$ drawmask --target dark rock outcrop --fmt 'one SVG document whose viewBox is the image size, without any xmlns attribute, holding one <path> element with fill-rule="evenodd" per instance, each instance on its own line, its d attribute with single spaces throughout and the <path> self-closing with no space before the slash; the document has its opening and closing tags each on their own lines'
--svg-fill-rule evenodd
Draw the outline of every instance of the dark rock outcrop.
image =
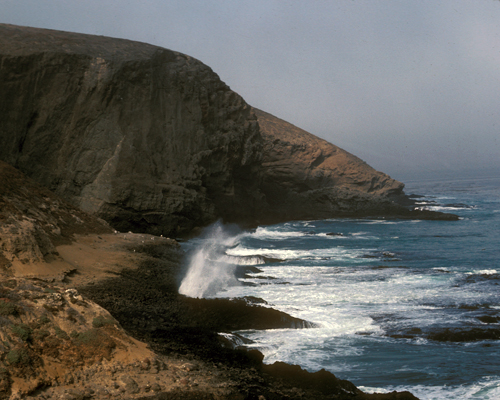
<svg viewBox="0 0 500 400">
<path fill-rule="evenodd" d="M 268 114 L 253 109 L 206 65 L 186 55 L 147 44 L 112 38 L 0 24 L 0 159 L 12 165 L 73 204 L 106 220 L 117 230 L 169 235 L 183 234 L 221 218 L 226 221 L 248 224 L 275 222 L 293 219 L 313 219 L 346 216 L 408 216 L 408 209 L 399 204 L 409 199 L 402 192 L 403 184 L 373 169 L 356 157 L 314 136 Z M 442 218 L 426 213 L 423 218 Z"/>
<path fill-rule="evenodd" d="M 84 210 L 98 215 L 110 222 L 117 229 L 169 234 L 206 224 L 219 217 L 246 220 L 251 218 L 259 195 L 257 175 L 261 152 L 261 140 L 257 123 L 251 109 L 240 96 L 230 90 L 209 67 L 188 56 L 147 44 L 117 39 L 0 24 L 0 134 L 0 159 L 4 160 Z"/>
</svg>

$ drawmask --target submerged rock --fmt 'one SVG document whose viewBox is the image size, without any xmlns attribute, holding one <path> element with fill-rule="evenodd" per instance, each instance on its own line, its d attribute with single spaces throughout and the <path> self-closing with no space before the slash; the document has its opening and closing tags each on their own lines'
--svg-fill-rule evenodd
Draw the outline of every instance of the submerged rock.
<svg viewBox="0 0 500 400">
<path fill-rule="evenodd" d="M 433 332 L 427 335 L 427 338 L 432 340 L 444 342 L 470 342 L 486 340 L 500 340 L 500 328 L 476 328 L 453 328 L 445 329 Z"/>
</svg>

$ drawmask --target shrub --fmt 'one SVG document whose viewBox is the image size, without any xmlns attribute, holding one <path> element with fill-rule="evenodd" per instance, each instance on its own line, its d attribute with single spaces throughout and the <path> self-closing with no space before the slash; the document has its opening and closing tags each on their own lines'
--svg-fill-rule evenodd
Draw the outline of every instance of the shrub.
<svg viewBox="0 0 500 400">
<path fill-rule="evenodd" d="M 97 345 L 99 342 L 99 337 L 96 330 L 89 330 L 77 334 L 75 338 L 80 344 L 84 344 L 86 345 L 93 344 Z"/>
<path fill-rule="evenodd" d="M 94 328 L 99 328 L 108 325 L 113 325 L 115 324 L 114 320 L 107 318 L 106 318 L 102 316 L 99 316 L 94 318 L 92 324 Z"/>
<path fill-rule="evenodd" d="M 56 336 L 60 338 L 65 340 L 69 340 L 69 336 L 68 335 L 65 331 L 60 328 L 56 326 L 55 329 Z"/>
<path fill-rule="evenodd" d="M 50 333 L 46 330 L 38 329 L 33 332 L 32 336 L 34 340 L 41 341 L 45 339 L 46 337 L 50 336 Z"/>
<path fill-rule="evenodd" d="M 26 342 L 31 340 L 31 336 L 32 332 L 31 328 L 25 324 L 21 324 L 17 325 L 13 325 L 11 329 L 14 335 L 18 336 L 21 340 Z"/>
<path fill-rule="evenodd" d="M 6 356 L 6 358 L 7 362 L 11 365 L 25 364 L 29 363 L 30 358 L 28 352 L 24 349 L 16 349 L 9 351 Z"/>
<path fill-rule="evenodd" d="M 0 300 L 0 315 L 5 316 L 14 315 L 15 317 L 18 313 L 16 306 L 12 303 L 4 301 L 5 300 Z"/>
</svg>

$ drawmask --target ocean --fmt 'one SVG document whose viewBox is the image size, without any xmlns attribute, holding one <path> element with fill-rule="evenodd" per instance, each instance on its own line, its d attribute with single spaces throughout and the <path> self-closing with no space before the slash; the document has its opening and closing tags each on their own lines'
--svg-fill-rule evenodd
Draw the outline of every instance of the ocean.
<svg viewBox="0 0 500 400">
<path fill-rule="evenodd" d="M 254 342 L 247 346 L 259 349 L 265 356 L 264 363 L 279 361 L 300 365 L 311 372 L 325 368 L 341 379 L 347 379 L 366 392 L 410 391 L 422 400 L 441 399 L 500 399 L 500 207 L 500 177 L 482 179 L 407 182 L 405 192 L 418 195 L 419 207 L 458 214 L 460 221 L 387 220 L 383 219 L 337 219 L 290 222 L 243 231 L 217 223 L 202 235 L 181 244 L 190 256 L 190 268 L 180 287 L 181 293 L 195 297 L 257 297 L 265 300 L 269 306 L 314 323 L 317 327 L 309 329 L 250 330 L 237 332 Z M 450 332 L 456 333 L 454 341 L 444 340 Z"/>
</svg>

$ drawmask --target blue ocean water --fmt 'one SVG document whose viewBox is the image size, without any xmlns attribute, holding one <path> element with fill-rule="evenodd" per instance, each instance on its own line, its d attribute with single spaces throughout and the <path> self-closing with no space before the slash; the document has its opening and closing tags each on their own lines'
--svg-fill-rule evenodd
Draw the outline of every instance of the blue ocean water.
<svg viewBox="0 0 500 400">
<path fill-rule="evenodd" d="M 421 399 L 500 399 L 500 340 L 471 340 L 460 342 L 445 342 L 428 339 L 431 334 L 448 329 L 465 331 L 476 329 L 483 332 L 500 328 L 500 177 L 469 180 L 407 182 L 406 193 L 423 195 L 417 199 L 422 208 L 455 213 L 461 217 L 459 221 L 337 219 L 293 222 L 260 227 L 252 231 L 235 231 L 218 224 L 205 236 L 183 243 L 191 255 L 191 267 L 180 288 L 181 293 L 197 297 L 232 297 L 255 296 L 267 301 L 268 305 L 317 324 L 313 329 L 288 329 L 238 332 L 255 342 L 250 345 L 264 352 L 264 362 L 285 361 L 313 371 L 324 368 L 342 379 L 348 379 L 367 392 L 383 392 L 395 390 L 409 390 Z M 234 274 L 242 268 L 247 268 L 244 274 L 237 279 Z"/>
</svg>

